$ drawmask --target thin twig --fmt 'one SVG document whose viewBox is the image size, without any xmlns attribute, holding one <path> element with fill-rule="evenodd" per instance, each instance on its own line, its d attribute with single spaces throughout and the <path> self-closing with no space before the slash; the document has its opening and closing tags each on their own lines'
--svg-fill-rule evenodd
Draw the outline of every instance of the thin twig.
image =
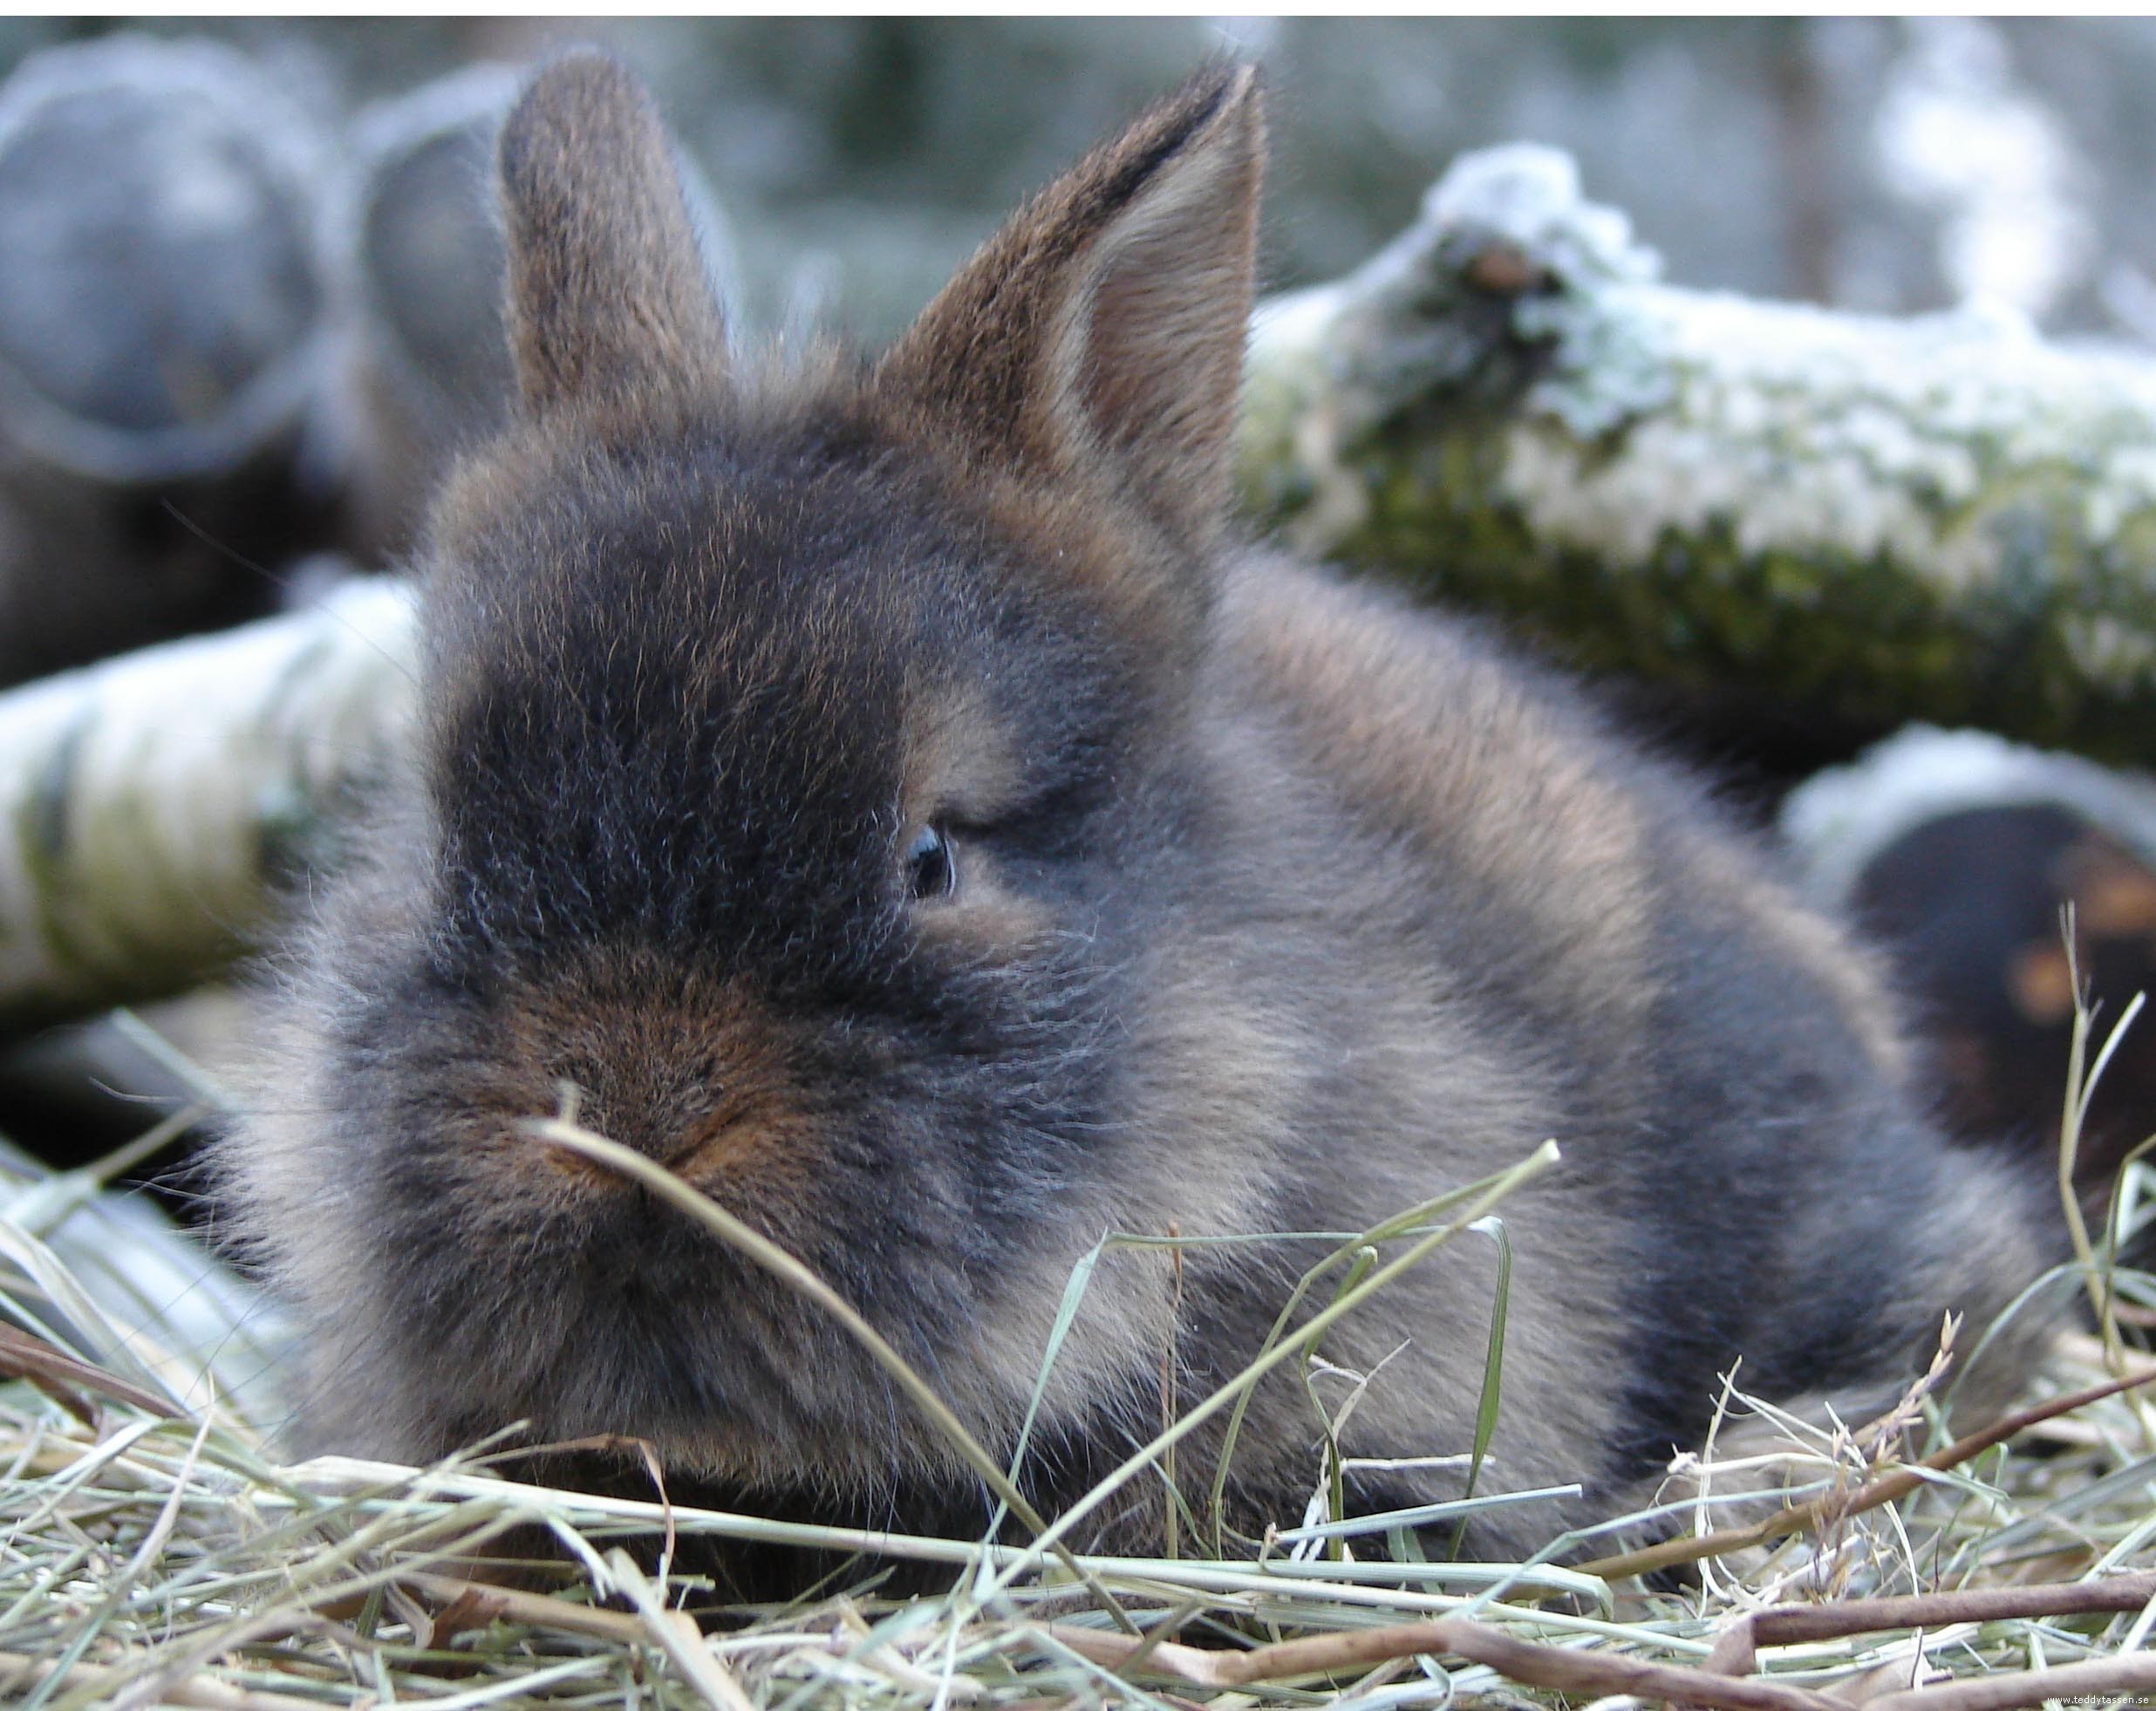
<svg viewBox="0 0 2156 1711">
<path fill-rule="evenodd" d="M 35 1382 L 67 1386 L 86 1390 L 168 1421 L 183 1416 L 169 1401 L 58 1348 L 44 1339 L 0 1323 L 0 1377 L 21 1377 Z"/>
<path fill-rule="evenodd" d="M 1544 1646 L 1457 1615 L 1436 1620 L 1294 1639 L 1244 1651 L 1211 1651 L 1170 1642 L 1144 1650 L 1129 1636 L 1056 1624 L 1050 1631 L 1062 1645 L 1112 1671 L 1136 1665 L 1205 1687 L 1232 1687 L 1319 1674 L 1354 1674 L 1399 1657 L 1462 1657 L 1526 1685 L 1578 1694 L 1621 1694 L 1723 1711 L 1833 1711 L 1842 1701 L 1788 1683 L 1723 1674 L 1721 1646 L 1704 1669 L 1572 1646 Z M 1869 1702 L 1869 1711 L 2013 1711 L 2057 1698 L 2093 1698 L 2156 1688 L 2156 1653 L 2136 1653 L 2043 1670 L 2023 1670 L 1891 1694 Z M 1999 1589 L 1979 1598 L 2026 1592 L 2022 1610 L 2001 1610 L 2001 1614 L 2072 1614 L 2072 1610 L 2138 1610 L 2156 1575 L 2131 1575 L 2114 1582 Z M 1918 1605 L 1938 1605 L 1938 1599 L 1864 1599 L 1841 1610 L 1828 1605 L 1818 1612 L 1763 1612 L 1767 1616 L 1845 1616 L 1841 1623 L 1784 1623 L 1765 1644 L 1864 1633 L 1885 1627 L 1914 1627 Z M 1987 1620 L 1964 1608 L 1941 1620 Z"/>
<path fill-rule="evenodd" d="M 1895 1469 L 1846 1493 L 1830 1493 L 1806 1504 L 1782 1510 L 1748 1526 L 1670 1540 L 1578 1565 L 1579 1571 L 1610 1580 L 1627 1578 L 1720 1556 L 1834 1523 L 1899 1500 L 1924 1485 L 1926 1474 L 1946 1471 L 1965 1462 L 2029 1427 L 2156 1380 L 2156 1373 L 2140 1373 L 2050 1400 L 2009 1414 L 1985 1428 L 1959 1439 L 1911 1467 Z"/>
<path fill-rule="evenodd" d="M 1746 1617 L 1756 1646 L 1784 1645 L 1831 1639 L 1886 1630 L 2090 1613 L 2138 1612 L 2156 1599 L 2156 1572 L 2143 1572 L 2103 1579 L 1973 1589 L 1763 1610 Z"/>
<path fill-rule="evenodd" d="M 2100 1580 L 1982 1589 L 1762 1611 L 1726 1629 L 1703 1667 L 1650 1665 L 1621 1655 L 1521 1642 L 1479 1623 L 1456 1617 L 1335 1633 L 1238 1650 L 1215 1650 L 1058 1625 L 1050 1629 L 1056 1639 L 1095 1662 L 1121 1670 L 1148 1665 L 1163 1674 L 1210 1687 L 1238 1687 L 1258 1681 L 1358 1672 L 1389 1660 L 1450 1653 L 1485 1664 L 1530 1685 L 1647 1694 L 1663 1692 L 1641 1671 L 1665 1670 L 1742 1683 L 1754 1667 L 1756 1647 L 1832 1639 L 1892 1629 L 2073 1614 L 2138 1611 L 2156 1598 L 2156 1571 Z M 1749 1682 L 1733 1696 L 1669 1683 L 1664 1696 L 1714 1707 L 1815 1703 L 1821 1696 L 1775 1682 Z M 1750 1688 L 1761 1687 L 1778 1697 L 1762 1701 Z M 2010 1699 L 1999 1705 L 2034 1703 L 2034 1699 Z"/>
<path fill-rule="evenodd" d="M 2055 1700 L 2090 1703 L 2116 1694 L 2146 1695 L 2156 1689 L 2156 1653 L 2140 1653 L 2082 1662 L 2032 1671 L 1999 1674 L 1889 1694 L 1867 1702 L 1866 1711 L 2012 1711 Z"/>
<path fill-rule="evenodd" d="M 1150 1669 L 1207 1687 L 1237 1687 L 1257 1682 L 1361 1672 L 1397 1657 L 1453 1655 L 1488 1666 L 1517 1682 L 1567 1691 L 1619 1693 L 1706 1706 L 1719 1711 L 1834 1711 L 1837 1702 L 1807 1689 L 1753 1680 L 1728 1678 L 1695 1667 L 1660 1664 L 1618 1654 L 1542 1645 L 1514 1639 L 1479 1622 L 1450 1616 L 1425 1623 L 1334 1633 L 1236 1651 L 1211 1650 L 1170 1643 L 1156 1645 L 1144 1659 Z M 1139 1644 L 1125 1636 L 1059 1624 L 1050 1630 L 1056 1640 L 1104 1667 L 1116 1669 L 1139 1652 Z"/>
<path fill-rule="evenodd" d="M 2139 1611 L 2156 1599 L 2156 1571 L 2101 1579 L 1960 1590 L 1936 1593 L 1770 1608 L 1745 1614 L 1721 1631 L 1704 1667 L 1720 1674 L 1745 1675 L 1754 1671 L 1758 1646 L 1817 1642 L 1898 1628 L 1939 1628 L 1952 1625 L 2091 1613 L 2118 1613 Z"/>
</svg>

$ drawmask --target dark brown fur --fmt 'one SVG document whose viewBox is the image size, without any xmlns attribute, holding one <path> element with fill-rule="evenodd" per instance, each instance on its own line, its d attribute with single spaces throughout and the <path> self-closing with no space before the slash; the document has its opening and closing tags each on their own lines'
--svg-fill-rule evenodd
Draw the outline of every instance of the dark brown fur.
<svg viewBox="0 0 2156 1711">
<path fill-rule="evenodd" d="M 451 481 L 432 531 L 423 739 L 296 948 L 262 1101 L 222 1160 L 242 1226 L 311 1335 L 307 1444 L 424 1459 L 524 1417 L 540 1440 L 634 1435 L 694 1489 L 796 1516 L 979 1530 L 989 1510 L 977 1485 L 843 1334 L 781 1286 L 618 1180 L 564 1163 L 517 1129 L 573 1084 L 590 1121 L 673 1166 L 808 1262 L 868 1315 L 997 1453 L 1011 1451 L 1071 1269 L 1104 1232 L 1353 1231 L 1559 1139 L 1564 1164 L 1504 1208 L 1514 1261 L 1500 1420 L 1484 1489 L 1585 1481 L 1586 1497 L 1499 1511 L 1469 1542 L 1517 1552 L 1627 1496 L 1704 1431 L 1723 1371 L 1772 1396 L 1881 1400 L 1926 1359 L 1949 1307 L 1985 1321 L 2041 1268 L 2052 1241 L 2041 1189 L 1988 1156 L 1948 1153 L 1920 1112 L 1879 985 L 1833 924 L 1805 909 L 1689 781 L 1615 737 L 1575 692 L 1466 626 L 1225 543 L 1228 466 L 1262 148 L 1259 89 L 1244 69 L 1203 75 L 1020 213 L 876 368 L 730 375 L 648 103 L 611 62 L 580 55 L 542 72 L 508 126 L 503 152 L 523 419 Z M 1248 1360 L 1312 1247 L 1220 1245 L 1109 1257 L 1050 1377 L 1027 1478 L 1046 1503 L 1064 1502 L 1159 1426 L 1164 1359 L 1187 1402 Z M 1352 1455 L 1411 1458 L 1465 1450 L 1480 1394 L 1496 1266 L 1480 1237 L 1456 1243 L 1327 1337 L 1327 1359 L 1375 1377 L 1347 1434 Z M 1308 1401 L 1292 1379 L 1261 1389 L 1234 1467 L 1237 1524 L 1295 1517 L 1320 1469 Z M 960 878 L 950 899 L 910 895 L 905 855 L 924 822 L 949 828 Z M 1090 1536 L 1143 1546 L 1162 1524 L 1158 1491 L 1136 1485 Z M 1358 1481 L 1356 1501 L 1381 1507 L 1458 1493 L 1444 1469 Z M 1211 1450 L 1197 1443 L 1181 1465 L 1197 1494 Z M 2029 1339 L 1997 1344 L 2010 1382 Z"/>
</svg>

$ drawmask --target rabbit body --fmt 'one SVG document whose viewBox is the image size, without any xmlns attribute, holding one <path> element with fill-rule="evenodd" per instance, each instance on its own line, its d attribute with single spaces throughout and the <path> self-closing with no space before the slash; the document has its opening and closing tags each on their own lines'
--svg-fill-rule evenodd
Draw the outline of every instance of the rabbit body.
<svg viewBox="0 0 2156 1711">
<path fill-rule="evenodd" d="M 1270 1242 L 1108 1252 L 1045 1382 L 1040 1369 L 1072 1271 L 1102 1235 L 1355 1231 L 1559 1140 L 1563 1162 L 1503 1204 L 1511 1255 L 1501 1409 L 1482 1489 L 1586 1483 L 1585 1496 L 1493 1512 L 1470 1546 L 1518 1552 L 1620 1499 L 1702 1435 L 1731 1362 L 1755 1393 L 1883 1400 L 1924 1364 L 1949 1308 L 1983 1324 L 2042 1268 L 2050 1239 L 2041 1190 L 2006 1162 L 1947 1147 L 1923 1117 L 1888 1001 L 1860 951 L 1794 896 L 1693 781 L 1616 736 L 1574 689 L 1463 624 L 1234 544 L 1226 527 L 1229 444 L 1251 281 L 1261 119 L 1247 71 L 1203 75 L 1021 212 L 873 367 L 823 358 L 775 376 L 730 363 L 649 104 L 611 61 L 576 55 L 540 75 L 502 143 L 519 419 L 451 478 L 427 545 L 421 737 L 405 776 L 386 782 L 288 960 L 256 1111 L 224 1145 L 221 1167 L 240 1227 L 310 1333 L 307 1447 L 425 1459 L 522 1420 L 535 1441 L 636 1436 L 688 1488 L 829 1521 L 979 1529 L 989 1509 L 976 1480 L 856 1345 L 815 1305 L 635 1186 L 531 1136 L 571 1087 L 581 1121 L 662 1162 L 805 1261 L 862 1311 L 995 1455 L 1007 1457 L 1041 1383 L 1025 1478 L 1044 1507 L 1065 1503 L 1189 1404 L 1247 1363 L 1319 1246 Z M 1342 1440 L 1361 1458 L 1457 1456 L 1473 1441 L 1498 1271 L 1493 1244 L 1463 1235 L 1332 1328 L 1324 1359 L 1370 1378 Z M 1227 1483 L 1234 1525 L 1294 1518 L 1320 1473 L 1318 1419 L 1292 1372 L 1259 1386 Z M 1366 1509 L 1458 1495 L 1463 1469 L 1442 1464 L 1359 1474 L 1350 1493 Z M 1090 1517 L 1095 1543 L 1156 1544 L 1164 1504 L 1143 1482 Z M 1183 1487 L 1203 1493 L 1218 1437 L 1184 1447 Z"/>
</svg>

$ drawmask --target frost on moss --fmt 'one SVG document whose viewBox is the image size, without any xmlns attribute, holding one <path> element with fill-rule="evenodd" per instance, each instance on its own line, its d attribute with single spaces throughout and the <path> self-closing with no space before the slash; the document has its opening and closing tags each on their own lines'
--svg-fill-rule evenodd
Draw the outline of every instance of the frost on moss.
<svg viewBox="0 0 2156 1711">
<path fill-rule="evenodd" d="M 1243 454 L 1248 496 L 1300 549 L 1394 571 L 1424 589 L 1511 615 L 1586 661 L 1874 722 L 1922 718 L 1980 724 L 2118 757 L 2146 756 L 2156 705 L 2156 363 L 2049 346 L 2012 314 L 1972 310 L 1897 322 L 1666 287 L 1619 215 L 1583 202 L 1570 161 L 1549 150 L 1513 147 L 1464 157 L 1429 194 L 1418 223 L 1357 275 L 1266 305 L 1256 324 Z"/>
</svg>

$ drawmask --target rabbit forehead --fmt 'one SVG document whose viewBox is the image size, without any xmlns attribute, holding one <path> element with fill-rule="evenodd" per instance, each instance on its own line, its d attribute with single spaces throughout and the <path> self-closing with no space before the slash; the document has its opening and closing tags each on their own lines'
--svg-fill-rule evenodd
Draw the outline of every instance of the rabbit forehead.
<svg viewBox="0 0 2156 1711">
<path fill-rule="evenodd" d="M 739 401 L 706 425 L 622 447 L 535 437 L 461 473 L 438 515 L 431 624 L 435 703 L 471 703 L 509 683 L 589 707 L 595 688 L 645 686 L 627 698 L 652 738 L 667 709 L 652 687 L 664 681 L 686 726 L 723 719 L 741 733 L 761 721 L 788 733 L 802 759 L 877 750 L 890 761 L 885 797 L 919 820 L 943 808 L 987 815 L 1113 747 L 1111 726 L 1141 721 L 1161 651 L 1097 563 L 1129 556 L 1081 505 L 974 502 L 952 492 L 952 472 L 894 434 L 847 421 L 839 408 L 796 407 L 779 426 Z"/>
<path fill-rule="evenodd" d="M 884 462 L 834 454 L 808 430 L 786 438 L 728 434 L 722 426 L 648 445 L 518 455 L 460 485 L 439 532 L 428 615 L 426 775 L 454 868 L 495 915 L 545 917 L 572 930 L 644 924 L 712 934 L 791 910 L 856 940 L 863 901 L 890 897 L 896 843 L 907 826 L 943 815 L 983 818 L 1102 767 L 1132 698 L 1098 670 L 1107 620 L 1084 610 L 1083 593 L 1029 574 L 1021 552 Z"/>
</svg>

